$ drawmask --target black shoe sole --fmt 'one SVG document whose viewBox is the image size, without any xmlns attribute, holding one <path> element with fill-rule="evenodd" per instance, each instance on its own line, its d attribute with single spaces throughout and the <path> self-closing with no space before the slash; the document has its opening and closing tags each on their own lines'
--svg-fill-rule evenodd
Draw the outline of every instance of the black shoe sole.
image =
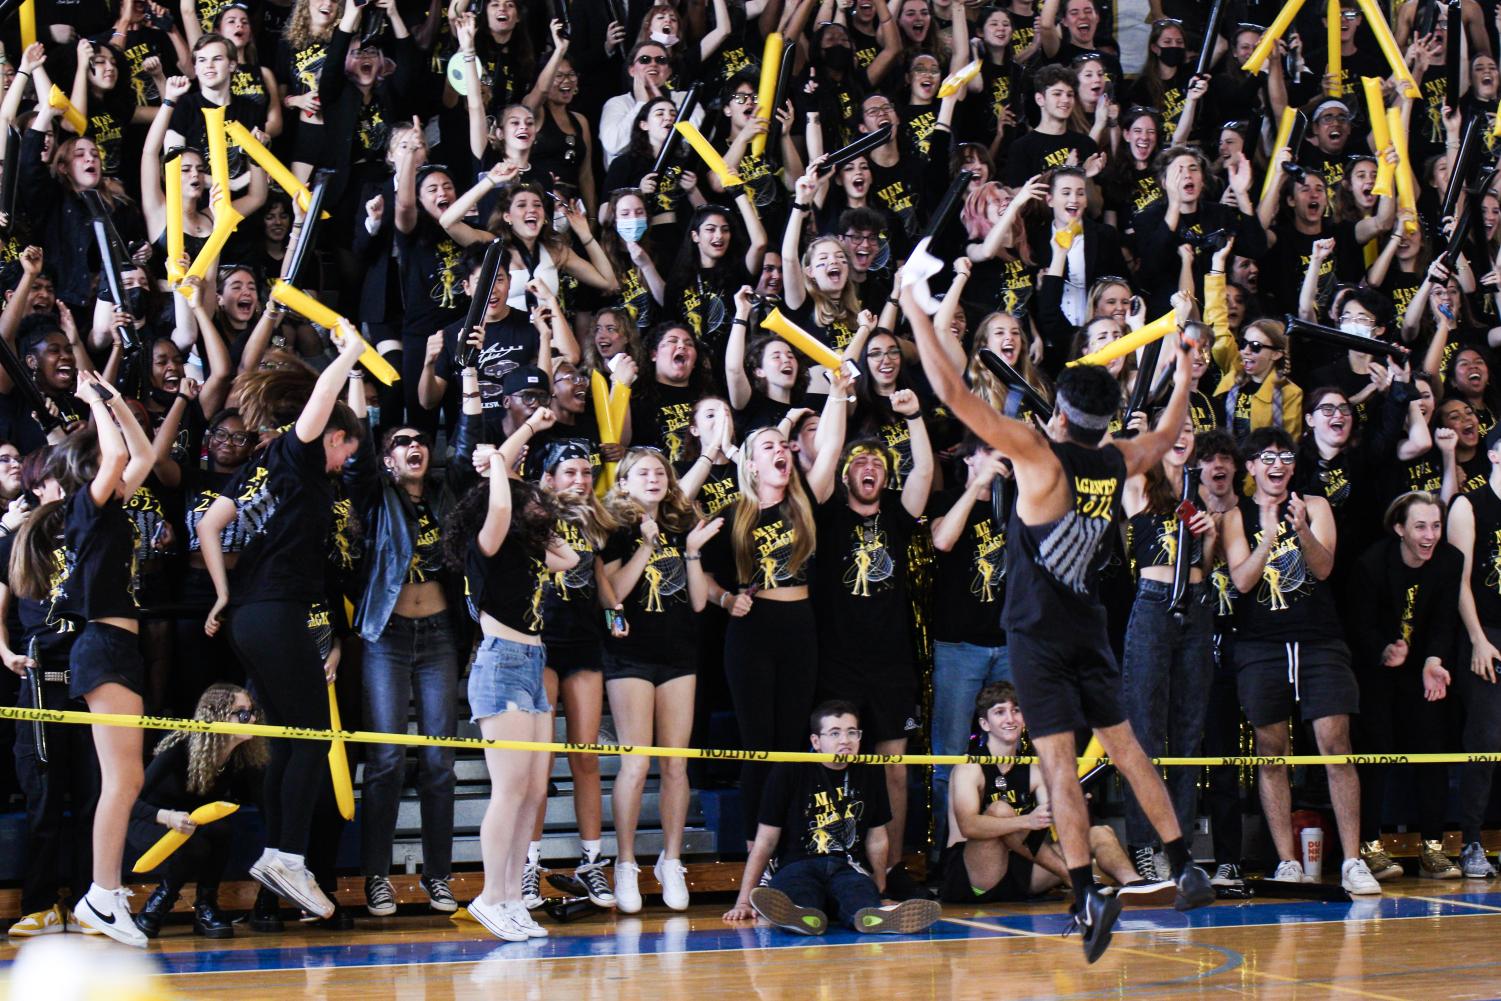
<svg viewBox="0 0 1501 1001">
<path fill-rule="evenodd" d="M 915 934 L 924 931 L 937 921 L 941 915 L 941 906 L 937 901 L 921 899 L 909 899 L 888 910 L 877 908 L 863 908 L 856 913 L 854 923 L 856 931 L 865 934 Z"/>
<path fill-rule="evenodd" d="M 753 909 L 773 926 L 792 933 L 810 936 L 821 936 L 827 929 L 827 916 L 815 909 L 798 907 L 784 892 L 768 887 L 758 887 L 752 890 L 750 903 Z"/>
<path fill-rule="evenodd" d="M 194 931 L 195 936 L 216 940 L 230 939 L 234 937 L 234 931 L 232 927 L 228 926 L 220 928 L 206 928 L 195 926 Z"/>
<path fill-rule="evenodd" d="M 1102 956 L 1108 947 L 1113 933 L 1113 927 L 1122 909 L 1122 902 L 1117 896 L 1104 898 L 1104 906 L 1095 924 L 1085 931 L 1083 938 L 1083 945 L 1087 963 L 1093 964 Z"/>
</svg>

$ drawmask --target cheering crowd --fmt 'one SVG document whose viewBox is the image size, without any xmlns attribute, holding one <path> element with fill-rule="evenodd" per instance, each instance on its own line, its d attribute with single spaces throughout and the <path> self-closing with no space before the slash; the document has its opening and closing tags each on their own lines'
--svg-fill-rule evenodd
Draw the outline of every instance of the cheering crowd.
<svg viewBox="0 0 1501 1001">
<path fill-rule="evenodd" d="M 1258 754 L 1501 750 L 1501 398 L 1488 363 L 1501 338 L 1501 199 L 1495 187 L 1499 7 L 1495 0 L 1310 2 L 1153 0 L 1144 65 L 1122 67 L 1121 15 L 1104 0 L 486 0 L 261 0 L 35 2 L 34 24 L 3 23 L 0 287 L 0 550 L 7 567 L 0 646 L 11 704 L 328 729 L 333 697 L 349 727 L 452 737 L 463 709 L 487 738 L 550 741 L 560 711 L 570 742 L 598 743 L 606 710 L 621 745 L 706 746 L 715 712 L 730 711 L 743 749 L 1007 754 L 1119 721 L 1094 696 L 1112 691 L 1146 755 L 1240 754 L 1247 723 Z M 28 821 L 22 915 L 13 937 L 82 927 L 143 946 L 191 883 L 197 934 L 233 935 L 216 893 L 231 864 L 230 826 L 193 818 L 209 802 L 258 803 L 267 828 L 251 927 L 278 930 L 281 899 L 333 928 L 340 785 L 319 742 L 16 723 L 13 762 Z M 738 778 L 748 868 L 729 920 L 761 916 L 790 931 L 913 931 L 937 919 L 937 905 L 901 866 L 911 823 L 930 807 L 943 862 L 930 882 L 949 903 L 1026 899 L 1082 877 L 1063 816 L 1076 810 L 1046 766 L 745 765 Z M 1457 766 L 1459 816 L 1450 816 L 1448 769 L 1430 766 L 1409 790 L 1390 765 L 1326 767 L 1343 888 L 1366 895 L 1406 873 L 1382 842 L 1399 824 L 1422 831 L 1419 876 L 1496 877 L 1482 845 L 1492 766 Z M 1186 884 L 1183 832 L 1210 816 L 1217 886 L 1241 882 L 1242 802 L 1235 770 L 1168 769 L 1166 789 L 1112 748 L 1127 783 L 1123 844 L 1106 825 L 1078 828 L 1118 898 Z M 488 751 L 492 793 L 480 832 L 486 883 L 466 912 L 499 939 L 538 937 L 548 754 Z M 643 909 L 637 839 L 651 759 L 624 756 L 608 790 L 615 859 L 601 856 L 605 790 L 596 756 L 568 756 L 580 840 L 576 892 L 626 914 Z M 408 755 L 401 746 L 361 750 L 360 865 L 370 915 L 396 913 L 391 854 Z M 453 912 L 454 752 L 416 751 L 424 893 L 435 911 Z M 657 761 L 662 850 L 651 866 L 666 908 L 689 906 L 683 850 L 691 782 L 684 758 Z M 1275 880 L 1304 881 L 1286 767 L 1256 774 Z M 133 909 L 121 871 L 169 830 L 193 837 L 149 874 L 158 889 Z M 1051 588 L 1099 612 L 1103 647 L 1081 647 Z M 1047 491 L 1067 481 L 1055 533 L 1033 532 Z M 1466 846 L 1457 862 L 1441 844 L 1453 819 Z"/>
</svg>

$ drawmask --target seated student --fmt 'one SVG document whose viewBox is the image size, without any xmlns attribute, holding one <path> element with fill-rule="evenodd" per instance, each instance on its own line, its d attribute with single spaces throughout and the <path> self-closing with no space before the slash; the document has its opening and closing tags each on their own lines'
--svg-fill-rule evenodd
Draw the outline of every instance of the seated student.
<svg viewBox="0 0 1501 1001">
<path fill-rule="evenodd" d="M 930 900 L 910 900 L 882 907 L 887 841 L 885 825 L 890 819 L 885 777 L 879 766 L 840 763 L 784 762 L 773 765 L 760 801 L 759 824 L 735 905 L 723 916 L 726 921 L 747 920 L 758 914 L 779 929 L 806 935 L 822 935 L 830 920 L 824 909 L 832 905 L 834 918 L 857 932 L 906 934 L 922 931 L 938 920 L 941 906 Z M 815 753 L 849 755 L 860 753 L 860 720 L 855 705 L 837 700 L 821 703 L 810 716 L 810 744 Z M 770 861 L 777 862 L 768 886 L 758 885 Z"/>
<path fill-rule="evenodd" d="M 952 903 L 983 903 L 1025 900 L 1065 883 L 1069 872 L 1058 845 L 1047 833 L 1053 821 L 1041 772 L 1025 764 L 1001 765 L 964 763 L 956 766 L 950 776 L 948 829 L 950 838 L 941 860 L 940 901 Z M 971 752 L 1003 758 L 1016 755 L 1025 725 L 1015 687 L 1007 680 L 986 685 L 975 699 L 974 716 L 985 743 Z M 1121 884 L 1116 892 L 1133 904 L 1163 904 L 1174 898 L 1177 889 L 1171 880 L 1141 881 L 1112 828 L 1100 824 L 1089 829 L 1091 851 L 1104 873 Z"/>
</svg>

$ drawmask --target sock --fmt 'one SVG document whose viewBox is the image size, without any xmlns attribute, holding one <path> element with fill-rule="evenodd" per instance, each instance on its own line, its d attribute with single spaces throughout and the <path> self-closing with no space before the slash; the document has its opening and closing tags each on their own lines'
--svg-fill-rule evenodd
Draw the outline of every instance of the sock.
<svg viewBox="0 0 1501 1001">
<path fill-rule="evenodd" d="M 584 861 L 591 864 L 597 861 L 601 852 L 601 839 L 586 840 L 580 839 L 581 855 Z"/>
<path fill-rule="evenodd" d="M 1087 890 L 1094 882 L 1092 867 L 1088 865 L 1069 869 L 1070 880 L 1073 888 L 1076 905 L 1082 908 Z"/>
<path fill-rule="evenodd" d="M 1178 839 L 1164 843 L 1164 852 L 1169 863 L 1172 875 L 1175 880 L 1180 877 L 1186 868 L 1193 863 L 1184 839 L 1180 836 Z"/>
<path fill-rule="evenodd" d="M 267 846 L 263 850 L 258 863 L 263 865 L 275 858 L 277 854 L 277 850 L 273 847 Z"/>
<path fill-rule="evenodd" d="M 85 896 L 92 903 L 94 907 L 102 913 L 107 913 L 107 909 L 113 906 L 114 900 L 114 891 L 108 890 L 92 882 Z"/>
<path fill-rule="evenodd" d="M 527 864 L 533 866 L 540 866 L 541 841 L 530 841 L 527 854 Z"/>
</svg>

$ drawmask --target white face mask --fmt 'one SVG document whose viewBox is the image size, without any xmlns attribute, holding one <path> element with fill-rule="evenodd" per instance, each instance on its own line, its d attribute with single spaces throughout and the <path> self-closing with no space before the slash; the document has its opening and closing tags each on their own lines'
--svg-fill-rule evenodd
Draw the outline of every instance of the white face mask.
<svg viewBox="0 0 1501 1001">
<path fill-rule="evenodd" d="M 665 47 L 669 47 L 674 45 L 679 41 L 678 36 L 660 31 L 653 31 L 650 36 L 651 40 Z"/>
<path fill-rule="evenodd" d="M 1361 337 L 1368 338 L 1374 338 L 1374 328 L 1370 326 L 1354 321 L 1341 321 L 1339 328 L 1342 332 Z"/>
<path fill-rule="evenodd" d="M 558 234 L 565 235 L 570 232 L 570 227 L 567 216 L 563 211 L 558 211 L 553 218 L 553 228 Z"/>
</svg>

